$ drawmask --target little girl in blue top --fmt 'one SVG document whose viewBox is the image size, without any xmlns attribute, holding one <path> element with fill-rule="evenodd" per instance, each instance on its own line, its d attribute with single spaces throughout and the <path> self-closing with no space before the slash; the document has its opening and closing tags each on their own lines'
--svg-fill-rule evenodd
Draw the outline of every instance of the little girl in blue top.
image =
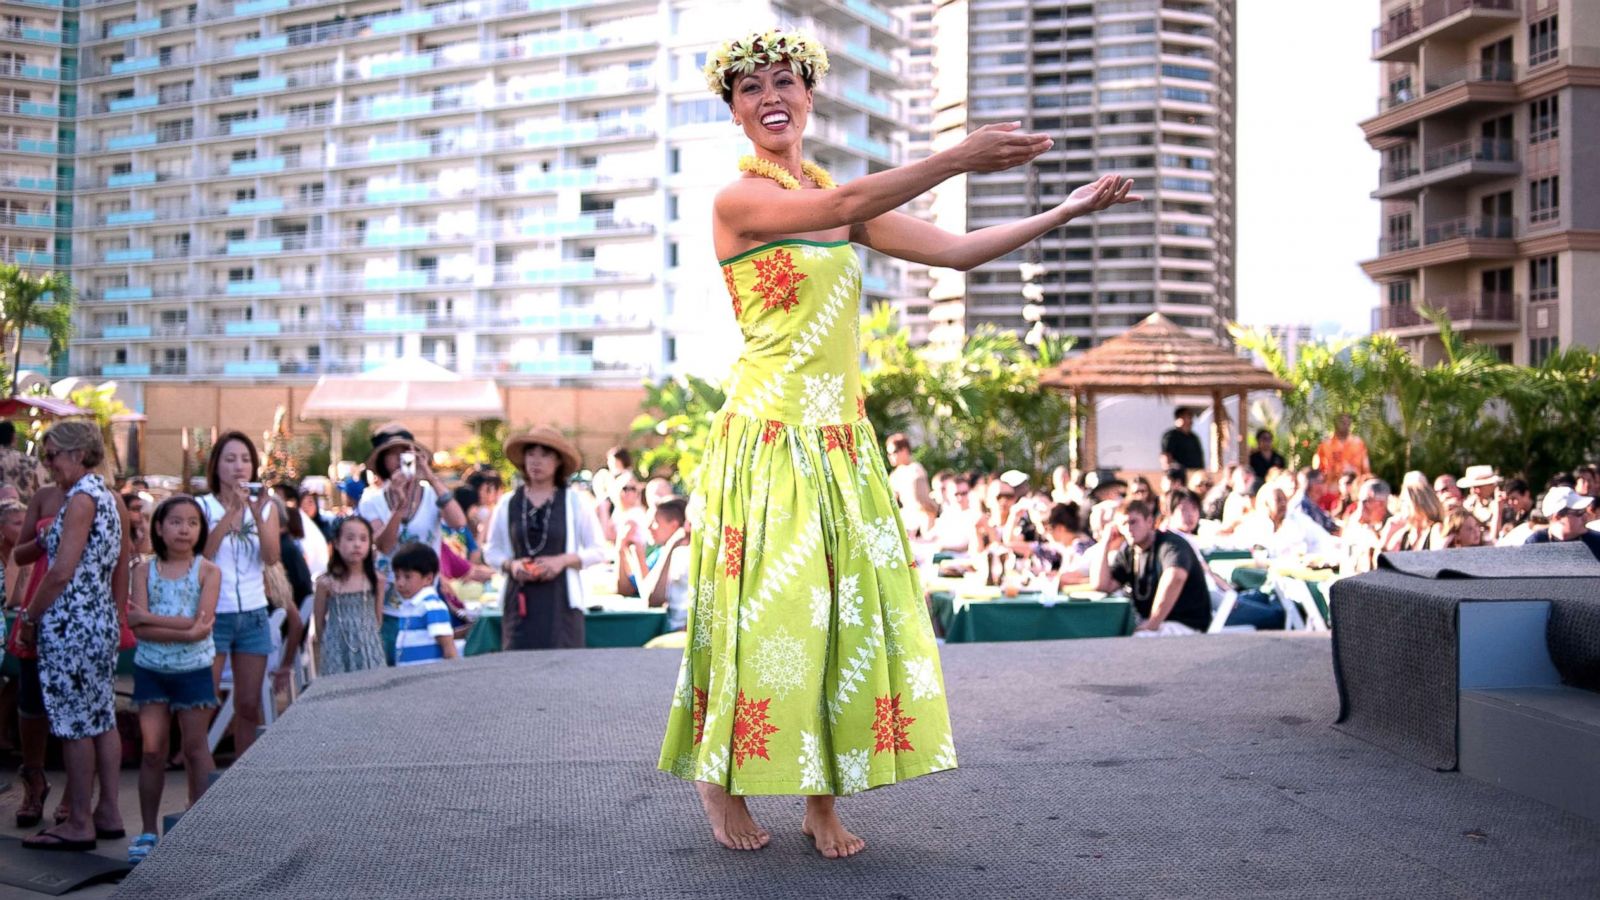
<svg viewBox="0 0 1600 900">
<path fill-rule="evenodd" d="M 217 566 L 196 552 L 207 541 L 208 521 L 197 500 L 187 495 L 173 495 L 155 508 L 150 527 L 155 557 L 138 564 L 131 574 L 132 595 L 127 620 L 139 642 L 134 657 L 134 703 L 138 708 L 143 747 L 138 789 L 144 830 L 129 845 L 129 863 L 141 862 L 156 844 L 158 813 L 168 759 L 171 715 L 178 716 L 191 807 L 204 791 L 214 767 L 206 736 L 212 710 L 219 705 L 211 676 L 215 651 L 211 636 L 222 576 Z"/>
</svg>

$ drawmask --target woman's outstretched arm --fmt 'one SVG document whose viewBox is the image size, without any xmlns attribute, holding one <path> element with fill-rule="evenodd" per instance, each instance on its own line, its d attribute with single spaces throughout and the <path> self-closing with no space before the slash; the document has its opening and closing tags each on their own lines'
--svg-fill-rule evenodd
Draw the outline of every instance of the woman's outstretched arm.
<svg viewBox="0 0 1600 900">
<path fill-rule="evenodd" d="M 717 194 L 714 210 L 719 225 L 743 238 L 756 239 L 772 235 L 804 233 L 858 225 L 895 209 L 949 178 L 967 172 L 997 172 L 1027 163 L 1051 148 L 1053 141 L 1046 135 L 1019 131 L 1018 123 L 986 125 L 968 135 L 959 145 L 917 162 L 859 178 L 830 191 L 789 191 L 767 179 L 738 179 Z"/>
<path fill-rule="evenodd" d="M 1115 175 L 1107 175 L 1090 184 L 1078 188 L 1059 206 L 1034 216 L 964 234 L 953 234 L 932 224 L 901 213 L 888 212 L 852 229 L 851 240 L 893 257 L 928 265 L 945 267 L 964 271 L 1007 254 L 1075 218 L 1121 204 L 1137 202 L 1143 197 L 1130 194 L 1132 181 Z"/>
</svg>

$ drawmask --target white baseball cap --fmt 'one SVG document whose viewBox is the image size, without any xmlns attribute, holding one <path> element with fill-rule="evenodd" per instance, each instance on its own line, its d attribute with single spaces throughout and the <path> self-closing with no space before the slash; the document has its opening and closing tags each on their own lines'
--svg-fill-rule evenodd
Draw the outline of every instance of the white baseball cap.
<svg viewBox="0 0 1600 900">
<path fill-rule="evenodd" d="M 1546 518 L 1550 518 L 1569 510 L 1584 510 L 1593 504 L 1594 498 L 1585 496 L 1570 487 L 1556 487 L 1547 492 L 1541 503 L 1541 511 Z"/>
</svg>

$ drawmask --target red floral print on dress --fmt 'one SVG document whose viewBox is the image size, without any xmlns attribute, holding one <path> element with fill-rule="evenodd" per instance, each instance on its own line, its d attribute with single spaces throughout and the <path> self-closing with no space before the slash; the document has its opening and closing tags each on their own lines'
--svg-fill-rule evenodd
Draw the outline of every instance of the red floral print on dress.
<svg viewBox="0 0 1600 900">
<path fill-rule="evenodd" d="M 744 537 L 742 530 L 725 525 L 724 532 L 724 567 L 725 575 L 730 578 L 738 578 L 742 571 L 742 564 Z"/>
<path fill-rule="evenodd" d="M 761 443 L 769 443 L 776 439 L 781 432 L 783 427 L 783 422 L 776 420 L 768 420 L 765 424 L 761 438 Z"/>
<path fill-rule="evenodd" d="M 732 265 L 722 267 L 726 286 L 736 318 L 742 317 L 742 302 L 738 292 Z"/>
<path fill-rule="evenodd" d="M 740 691 L 736 699 L 733 729 L 733 749 L 736 766 L 741 768 L 746 759 L 757 757 L 770 761 L 766 738 L 780 730 L 768 722 L 768 709 L 770 698 L 757 701 L 746 698 L 744 692 Z"/>
<path fill-rule="evenodd" d="M 693 744 L 699 744 L 703 741 L 708 701 L 707 692 L 698 688 L 693 688 L 694 698 L 692 712 L 692 719 L 694 726 Z"/>
<path fill-rule="evenodd" d="M 866 418 L 865 395 L 858 395 L 857 400 L 857 404 L 858 418 Z"/>
<path fill-rule="evenodd" d="M 825 451 L 830 451 L 836 449 L 844 449 L 854 465 L 858 462 L 858 457 L 854 432 L 852 428 L 846 425 L 830 425 L 821 427 L 825 438 Z"/>
<path fill-rule="evenodd" d="M 798 304 L 798 284 L 809 277 L 795 266 L 790 252 L 778 249 L 765 259 L 759 258 L 754 260 L 758 279 L 752 290 L 764 298 L 763 310 L 781 307 L 787 314 Z"/>
<path fill-rule="evenodd" d="M 728 437 L 732 415 L 724 413 L 722 418 L 721 429 L 721 436 L 724 440 Z"/>
<path fill-rule="evenodd" d="M 901 713 L 900 706 L 900 694 L 876 698 L 876 718 L 872 726 L 876 739 L 874 753 L 886 751 L 886 750 L 912 752 L 913 748 L 909 741 L 908 729 L 916 720 Z"/>
</svg>

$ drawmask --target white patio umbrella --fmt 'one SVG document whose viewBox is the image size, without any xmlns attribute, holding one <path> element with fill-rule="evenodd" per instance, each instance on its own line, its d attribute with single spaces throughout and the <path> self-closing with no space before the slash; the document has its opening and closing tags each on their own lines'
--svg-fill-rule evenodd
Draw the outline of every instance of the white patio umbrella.
<svg viewBox="0 0 1600 900">
<path fill-rule="evenodd" d="M 408 417 L 445 417 L 471 419 L 505 418 L 503 398 L 497 385 L 492 379 L 469 379 L 420 357 L 403 356 L 370 371 L 353 376 L 321 377 L 298 413 L 301 420 L 404 419 Z M 336 465 L 342 455 L 342 429 L 333 427 L 331 440 L 332 462 Z"/>
</svg>

